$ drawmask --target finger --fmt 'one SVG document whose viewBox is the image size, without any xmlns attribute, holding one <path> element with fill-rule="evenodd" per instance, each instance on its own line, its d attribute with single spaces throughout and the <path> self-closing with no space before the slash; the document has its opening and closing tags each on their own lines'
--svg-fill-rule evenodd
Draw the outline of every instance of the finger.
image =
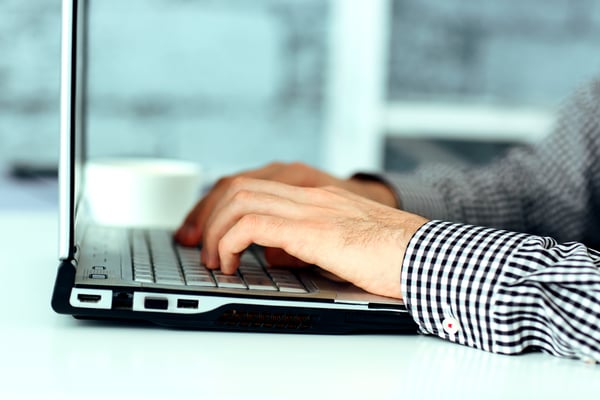
<svg viewBox="0 0 600 400">
<path fill-rule="evenodd" d="M 272 162 L 262 167 L 255 169 L 242 172 L 239 176 L 258 179 L 269 179 L 279 171 L 285 169 L 285 164 L 280 162 Z"/>
<path fill-rule="evenodd" d="M 206 196 L 196 204 L 190 213 L 186 217 L 180 227 L 175 231 L 174 238 L 180 244 L 187 246 L 194 246 L 200 243 L 202 238 L 202 231 L 198 227 L 196 220 L 198 217 L 207 206 L 209 200 Z"/>
<path fill-rule="evenodd" d="M 272 181 L 246 178 L 236 178 L 231 184 L 219 203 L 213 210 L 213 214 L 217 214 L 241 192 L 255 192 L 275 196 L 288 201 L 309 206 L 329 208 L 336 205 L 336 201 L 342 201 L 350 196 L 363 201 L 363 198 L 338 188 L 332 187 L 329 189 L 322 188 L 302 187 L 295 186 Z M 240 200 L 246 200 L 243 196 Z"/>
<path fill-rule="evenodd" d="M 219 241 L 244 215 L 251 214 L 255 214 L 270 215 L 288 219 L 300 219 L 305 218 L 308 212 L 304 206 L 286 198 L 267 193 L 250 191 L 240 191 L 235 194 L 233 198 L 211 216 L 206 226 L 204 236 L 202 252 L 203 262 L 210 268 L 217 268 L 219 263 L 218 248 Z"/>
<path fill-rule="evenodd" d="M 202 239 L 202 234 L 208 218 L 214 208 L 231 185 L 238 178 L 242 177 L 260 179 L 268 179 L 279 171 L 284 168 L 284 164 L 275 162 L 257 169 L 245 171 L 235 175 L 224 177 L 218 180 L 206 196 L 194 206 L 192 210 L 188 213 L 180 227 L 176 231 L 174 236 L 177 241 L 184 245 L 192 246 L 198 244 Z"/>
<path fill-rule="evenodd" d="M 234 180 L 239 177 L 243 177 L 270 180 L 296 186 L 309 187 L 328 185 L 344 186 L 344 181 L 334 177 L 310 166 L 299 162 L 287 164 L 279 162 L 273 162 L 263 167 L 252 170 L 245 171 L 232 176 L 223 178 L 218 181 L 203 201 L 199 202 L 187 216 L 175 235 L 176 240 L 191 245 L 197 244 L 201 238 L 202 230 L 205 225 L 207 216 L 211 211 L 213 206 L 218 202 L 226 187 Z"/>
<path fill-rule="evenodd" d="M 288 164 L 278 169 L 270 170 L 271 174 L 268 179 L 279 182 L 296 186 L 307 187 L 313 187 L 333 184 L 336 180 L 335 178 L 314 168 L 302 163 L 297 162 L 295 163 Z"/>
<path fill-rule="evenodd" d="M 190 246 L 199 244 L 202 239 L 202 232 L 203 222 L 210 211 L 214 206 L 220 195 L 219 193 L 224 189 L 214 188 L 201 200 L 200 200 L 188 214 L 184 220 L 183 224 L 175 231 L 175 240 L 184 245 Z"/>
<path fill-rule="evenodd" d="M 262 168 L 245 173 L 240 175 L 246 177 L 273 181 L 287 184 L 297 186 L 307 187 L 312 186 L 321 186 L 333 183 L 334 179 L 328 175 L 312 167 L 300 162 L 288 163 L 274 162 Z"/>
<path fill-rule="evenodd" d="M 255 179 L 244 177 L 237 177 L 229 182 L 227 190 L 220 197 L 219 201 L 209 210 L 204 211 L 202 232 L 206 232 L 225 207 L 230 207 L 230 204 L 235 201 L 245 201 L 249 200 L 249 192 L 253 192 L 280 197 L 282 201 L 286 200 L 307 205 L 329 207 L 332 203 L 332 198 L 335 194 L 312 188 L 303 188 L 272 181 Z M 253 210 L 247 209 L 248 212 L 262 212 L 262 208 Z M 207 257 L 206 250 L 206 246 L 203 246 L 203 257 Z M 240 192 L 246 194 L 246 196 L 240 196 Z"/>
<path fill-rule="evenodd" d="M 228 188 L 221 198 L 218 204 L 213 207 L 211 213 L 208 217 L 207 222 L 210 223 L 210 218 L 220 213 L 222 209 L 237 198 L 242 201 L 247 201 L 245 197 L 239 197 L 240 193 L 245 192 L 253 192 L 280 197 L 280 198 L 301 203 L 315 203 L 318 199 L 308 189 L 272 181 L 242 177 L 239 177 L 231 181 Z"/>
<path fill-rule="evenodd" d="M 331 215 L 340 211 L 330 208 L 333 206 L 340 207 L 339 202 L 343 210 L 352 211 L 354 206 L 352 202 L 343 201 L 345 196 L 352 194 L 335 188 L 331 191 L 314 188 L 299 188 L 274 182 L 243 178 L 237 178 L 220 202 L 213 210 L 204 228 L 201 260 L 210 268 L 218 268 L 219 262 L 218 243 L 222 236 L 242 217 L 247 214 L 256 214 L 276 216 L 282 218 L 297 220 L 307 219 L 319 215 Z M 355 198 L 366 201 L 357 195 Z"/>
<path fill-rule="evenodd" d="M 305 230 L 301 229 L 300 223 L 283 218 L 272 216 L 253 214 L 246 214 L 220 239 L 218 247 L 221 269 L 225 273 L 234 273 L 239 264 L 239 254 L 253 243 L 267 247 L 279 248 L 291 255 L 310 264 L 317 264 L 310 254 L 300 254 L 298 249 L 307 248 L 306 241 L 309 236 Z"/>
<path fill-rule="evenodd" d="M 209 216 L 212 211 L 226 192 L 231 183 L 237 177 L 226 177 L 219 180 L 202 200 L 198 202 L 188 214 L 180 228 L 175 232 L 175 239 L 179 242 L 185 245 L 197 245 L 202 239 L 204 227 Z"/>
<path fill-rule="evenodd" d="M 214 269 L 218 266 L 218 258 L 215 251 L 216 243 L 212 238 L 207 241 L 204 233 L 210 230 L 214 232 L 210 227 L 214 225 L 214 219 L 222 214 L 222 210 L 226 207 L 232 208 L 232 203 L 236 202 L 240 203 L 248 200 L 249 195 L 243 196 L 254 191 L 258 193 L 277 195 L 288 197 L 292 196 L 288 192 L 293 191 L 292 187 L 282 187 L 282 184 L 268 181 L 239 176 L 223 182 L 221 189 L 215 189 L 214 197 L 206 200 L 212 203 L 201 210 L 198 219 L 197 224 L 193 229 L 201 232 L 201 239 L 203 242 L 201 257 L 202 262 Z M 246 212 L 261 212 L 262 208 L 254 209 L 246 208 Z"/>
</svg>

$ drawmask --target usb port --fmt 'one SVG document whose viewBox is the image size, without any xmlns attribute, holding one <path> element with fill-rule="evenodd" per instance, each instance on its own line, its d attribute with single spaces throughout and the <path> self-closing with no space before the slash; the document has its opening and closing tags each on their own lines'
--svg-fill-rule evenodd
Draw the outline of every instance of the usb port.
<svg viewBox="0 0 600 400">
<path fill-rule="evenodd" d="M 168 308 L 168 299 L 160 297 L 146 297 L 144 300 L 144 306 L 146 309 L 167 310 Z"/>
<path fill-rule="evenodd" d="M 178 308 L 191 309 L 197 309 L 199 305 L 199 301 L 198 300 L 190 299 L 178 299 L 177 302 L 177 306 Z"/>
<path fill-rule="evenodd" d="M 80 302 L 89 303 L 98 303 L 101 299 L 101 295 L 95 294 L 87 294 L 79 293 L 78 295 L 77 293 L 77 298 Z"/>
</svg>

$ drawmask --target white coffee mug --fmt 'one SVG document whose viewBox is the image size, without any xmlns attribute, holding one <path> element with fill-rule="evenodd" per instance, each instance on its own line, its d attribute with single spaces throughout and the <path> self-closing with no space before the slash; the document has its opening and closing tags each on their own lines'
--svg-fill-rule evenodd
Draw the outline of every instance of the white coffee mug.
<svg viewBox="0 0 600 400">
<path fill-rule="evenodd" d="M 86 164 L 84 186 L 87 203 L 91 217 L 98 223 L 108 225 L 176 228 L 198 199 L 201 185 L 201 168 L 196 164 L 186 161 L 162 159 L 120 158 L 90 160 Z"/>
</svg>

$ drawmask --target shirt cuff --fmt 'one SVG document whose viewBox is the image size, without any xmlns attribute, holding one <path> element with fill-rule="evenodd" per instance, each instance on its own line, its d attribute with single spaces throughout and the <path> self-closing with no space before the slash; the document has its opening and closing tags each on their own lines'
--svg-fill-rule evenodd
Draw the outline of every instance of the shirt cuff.
<svg viewBox="0 0 600 400">
<path fill-rule="evenodd" d="M 398 200 L 399 208 L 408 212 L 422 216 L 432 220 L 451 220 L 450 215 L 445 198 L 436 188 L 426 182 L 422 179 L 417 179 L 414 175 L 387 173 L 381 175 L 380 179 L 393 189 Z"/>
<path fill-rule="evenodd" d="M 433 220 L 427 223 L 418 230 L 409 243 L 403 263 L 401 285 L 405 304 L 422 333 L 435 335 L 448 340 L 493 352 L 492 296 L 502 269 L 515 249 L 520 245 L 526 235 L 482 227 Z"/>
</svg>

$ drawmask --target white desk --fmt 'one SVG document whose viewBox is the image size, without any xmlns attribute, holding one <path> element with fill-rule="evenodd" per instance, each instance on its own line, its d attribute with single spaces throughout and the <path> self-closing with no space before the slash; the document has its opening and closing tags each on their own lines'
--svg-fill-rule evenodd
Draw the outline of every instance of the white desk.
<svg viewBox="0 0 600 400">
<path fill-rule="evenodd" d="M 57 261 L 57 217 L 51 212 L 0 212 L 0 265 L 2 281 L 8 284 L 0 293 L 0 399 L 26 398 L 97 399 L 122 398 L 195 398 L 318 399 L 331 396 L 349 399 L 419 399 L 513 399 L 596 398 L 600 392 L 600 367 L 539 354 L 512 357 L 495 355 L 426 337 L 381 335 L 339 336 L 227 333 L 174 330 L 77 321 L 70 317 L 54 314 L 49 305 Z"/>
</svg>

